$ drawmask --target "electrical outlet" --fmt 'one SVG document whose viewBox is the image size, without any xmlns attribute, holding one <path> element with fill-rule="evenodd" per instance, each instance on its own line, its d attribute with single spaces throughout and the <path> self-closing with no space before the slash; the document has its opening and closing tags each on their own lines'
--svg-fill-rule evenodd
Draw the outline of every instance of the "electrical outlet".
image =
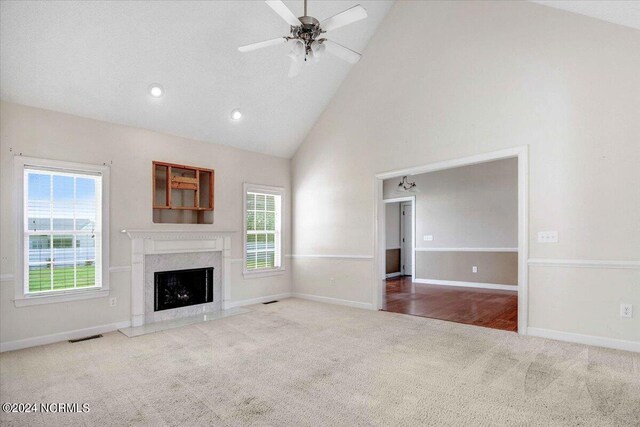
<svg viewBox="0 0 640 427">
<path fill-rule="evenodd" d="M 622 303 L 624 304 L 620 304 L 620 316 L 622 317 L 631 318 L 633 315 L 633 308 L 632 304 L 628 304 Z"/>
<path fill-rule="evenodd" d="M 472 269 L 472 273 L 476 273 L 478 272 L 478 268 L 477 266 L 473 266 Z"/>
<path fill-rule="evenodd" d="M 433 235 L 424 235 L 423 237 L 423 241 L 433 241 L 434 239 L 433 240 Z"/>
<path fill-rule="evenodd" d="M 558 232 L 556 231 L 542 231 L 537 233 L 537 241 L 540 243 L 558 243 Z"/>
<path fill-rule="evenodd" d="M 332 277 L 329 279 L 330 285 L 334 285 L 335 283 L 335 278 Z"/>
<path fill-rule="evenodd" d="M 109 299 L 109 303 L 111 307 L 113 307 L 117 306 L 117 299 L 116 297 L 112 297 Z"/>
</svg>

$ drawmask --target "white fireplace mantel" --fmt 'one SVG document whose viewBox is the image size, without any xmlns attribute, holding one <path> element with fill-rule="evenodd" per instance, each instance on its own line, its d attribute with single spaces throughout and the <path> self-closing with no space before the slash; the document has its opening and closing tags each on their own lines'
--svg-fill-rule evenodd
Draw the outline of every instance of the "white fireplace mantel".
<svg viewBox="0 0 640 427">
<path fill-rule="evenodd" d="M 127 230 L 126 233 L 131 240 L 131 326 L 142 326 L 145 322 L 145 303 L 144 299 L 145 267 L 145 255 L 160 254 L 219 251 L 222 255 L 222 283 L 223 295 L 222 308 L 226 306 L 225 302 L 231 300 L 230 286 L 231 237 L 237 232 L 229 231 L 185 230 L 155 229 L 140 229 L 136 230 Z"/>
</svg>

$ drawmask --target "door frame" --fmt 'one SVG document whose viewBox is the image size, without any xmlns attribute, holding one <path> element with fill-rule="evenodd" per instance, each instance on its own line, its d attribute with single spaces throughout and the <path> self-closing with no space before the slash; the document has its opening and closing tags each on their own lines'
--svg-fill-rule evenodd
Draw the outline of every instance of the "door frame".
<svg viewBox="0 0 640 427">
<path fill-rule="evenodd" d="M 415 236 L 416 226 L 416 198 L 414 194 L 413 196 L 406 196 L 387 199 L 382 200 L 383 204 L 394 203 L 400 203 L 400 207 L 404 203 L 409 202 L 411 203 L 412 217 L 412 224 L 411 235 L 412 239 L 411 248 L 412 255 L 411 278 L 412 279 L 411 292 L 415 293 L 415 284 L 413 283 L 415 278 L 415 254 L 416 240 Z M 386 223 L 385 210 L 383 205 L 383 222 L 384 226 L 382 234 L 382 247 L 386 250 Z M 386 272 L 385 268 L 386 264 L 386 253 L 385 251 L 385 257 L 381 259 L 385 261 L 382 266 L 384 278 L 386 279 Z M 381 292 L 379 302 L 381 303 L 384 299 L 384 285 L 379 288 Z M 401 262 L 402 260 L 402 253 L 404 249 L 401 241 Z M 380 309 L 381 305 L 377 307 Z M 402 225 L 402 218 L 401 223 Z"/>
<path fill-rule="evenodd" d="M 372 284 L 374 307 L 381 310 L 384 300 L 385 280 L 385 232 L 386 222 L 384 205 L 387 201 L 383 197 L 383 181 L 387 179 L 438 171 L 488 162 L 502 159 L 517 158 L 518 162 L 518 334 L 523 335 L 527 334 L 529 310 L 528 285 L 528 245 L 529 237 L 528 214 L 528 146 L 521 146 L 511 148 L 417 166 L 398 170 L 379 173 L 374 176 L 374 251 L 373 276 L 375 280 Z M 413 263 L 412 282 L 415 277 L 415 200 L 413 204 L 414 222 Z"/>
</svg>

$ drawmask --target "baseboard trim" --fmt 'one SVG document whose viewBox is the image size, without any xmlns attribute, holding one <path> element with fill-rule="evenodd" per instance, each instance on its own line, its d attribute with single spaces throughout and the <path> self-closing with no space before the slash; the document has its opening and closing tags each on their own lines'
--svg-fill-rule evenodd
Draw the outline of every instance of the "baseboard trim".
<svg viewBox="0 0 640 427">
<path fill-rule="evenodd" d="M 293 292 L 291 296 L 295 298 L 303 299 L 330 304 L 339 305 L 370 310 L 374 310 L 374 307 L 372 303 L 367 303 L 355 301 L 341 299 L 329 297 L 308 294 L 298 293 Z"/>
<path fill-rule="evenodd" d="M 640 342 L 588 335 L 572 333 L 533 327 L 527 327 L 527 334 L 531 336 L 582 344 L 628 351 L 635 352 L 640 352 Z"/>
<path fill-rule="evenodd" d="M 288 292 L 274 295 L 271 295 L 254 298 L 238 300 L 232 300 L 224 302 L 224 309 L 228 309 L 250 305 L 259 304 L 275 300 L 279 300 L 289 298 L 293 295 Z"/>
<path fill-rule="evenodd" d="M 71 339 L 76 339 L 94 335 L 116 331 L 122 328 L 130 327 L 130 321 L 123 321 L 115 323 L 80 329 L 63 332 L 47 335 L 0 343 L 0 352 L 10 351 L 50 344 Z"/>
<path fill-rule="evenodd" d="M 516 285 L 497 284 L 489 283 L 475 282 L 453 281 L 446 280 L 426 279 L 414 279 L 413 283 L 424 284 L 450 286 L 463 287 L 478 288 L 510 291 L 514 292 L 518 292 L 518 286 Z"/>
<path fill-rule="evenodd" d="M 400 272 L 396 272 L 394 273 L 390 273 L 385 275 L 386 279 L 391 278 L 402 276 L 402 273 Z"/>
</svg>

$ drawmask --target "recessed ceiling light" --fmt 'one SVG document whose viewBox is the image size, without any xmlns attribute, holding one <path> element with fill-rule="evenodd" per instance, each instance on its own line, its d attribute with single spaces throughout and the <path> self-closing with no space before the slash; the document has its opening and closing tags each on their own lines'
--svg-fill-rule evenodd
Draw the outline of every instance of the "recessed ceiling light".
<svg viewBox="0 0 640 427">
<path fill-rule="evenodd" d="M 242 118 L 242 114 L 239 109 L 233 109 L 231 113 L 231 119 L 235 121 L 237 121 L 241 119 Z"/>
<path fill-rule="evenodd" d="M 152 97 L 157 98 L 162 97 L 164 93 L 164 90 L 162 86 L 158 84 L 151 84 L 149 88 L 149 92 Z"/>
</svg>

